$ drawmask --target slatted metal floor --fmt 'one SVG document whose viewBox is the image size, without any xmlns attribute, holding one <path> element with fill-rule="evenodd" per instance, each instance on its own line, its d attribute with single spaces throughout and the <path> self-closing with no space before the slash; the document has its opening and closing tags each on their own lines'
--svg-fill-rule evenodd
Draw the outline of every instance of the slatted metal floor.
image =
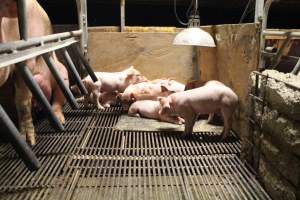
<svg viewBox="0 0 300 200">
<path fill-rule="evenodd" d="M 65 111 L 66 123 L 64 132 L 57 132 L 50 127 L 46 119 L 36 125 L 38 131 L 37 144 L 33 149 L 43 166 L 36 172 L 30 174 L 9 144 L 0 144 L 0 199 L 89 199 L 170 199 L 174 200 L 181 199 L 270 199 L 254 177 L 238 157 L 240 150 L 240 141 L 232 134 L 228 140 L 221 142 L 216 134 L 211 132 L 204 132 L 194 133 L 193 137 L 187 140 L 180 138 L 177 134 L 170 132 L 115 131 L 113 128 L 122 112 L 121 107 L 113 107 L 100 112 L 91 106 L 90 108 L 82 108 L 75 111 L 66 106 Z"/>
</svg>

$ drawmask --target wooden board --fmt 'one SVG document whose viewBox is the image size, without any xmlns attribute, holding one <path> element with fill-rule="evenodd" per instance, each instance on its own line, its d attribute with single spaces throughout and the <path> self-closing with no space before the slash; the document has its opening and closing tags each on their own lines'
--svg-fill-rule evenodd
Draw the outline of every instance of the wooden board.
<svg viewBox="0 0 300 200">
<path fill-rule="evenodd" d="M 164 32 L 122 32 L 124 33 L 116 32 L 99 32 L 94 28 L 89 31 L 88 55 L 91 65 L 95 71 L 119 71 L 124 69 L 131 65 L 133 65 L 150 79 L 153 79 L 165 77 L 172 77 L 179 81 L 184 82 L 194 78 L 196 66 L 194 60 L 196 57 L 196 53 L 192 47 L 180 46 L 171 45 L 176 33 Z"/>
<path fill-rule="evenodd" d="M 215 39 L 217 47 L 212 49 L 206 48 L 199 48 L 198 51 L 199 68 L 201 80 L 210 80 L 214 79 L 219 80 L 234 90 L 237 94 L 239 98 L 239 107 L 234 118 L 234 129 L 239 133 L 246 133 L 247 125 L 247 120 L 246 116 L 248 93 L 248 84 L 249 76 L 252 71 L 257 70 L 258 65 L 259 47 L 259 28 L 257 24 L 237 24 L 233 25 L 222 25 L 207 27 L 204 28 L 213 35 Z"/>
</svg>

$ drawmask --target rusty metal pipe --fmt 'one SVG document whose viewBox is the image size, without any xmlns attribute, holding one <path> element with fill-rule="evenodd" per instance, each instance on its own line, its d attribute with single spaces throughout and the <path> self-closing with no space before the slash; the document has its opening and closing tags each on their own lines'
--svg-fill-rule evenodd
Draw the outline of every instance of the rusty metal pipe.
<svg viewBox="0 0 300 200">
<path fill-rule="evenodd" d="M 52 74 L 59 86 L 65 97 L 70 105 L 73 109 L 78 109 L 79 107 L 79 106 L 70 90 L 65 84 L 63 79 L 60 75 L 59 72 L 56 67 L 54 61 L 51 57 L 49 53 L 43 55 L 42 56 L 50 70 Z"/>
<path fill-rule="evenodd" d="M 61 50 L 63 54 L 62 54 L 68 65 L 68 70 L 69 68 L 70 73 L 74 79 L 80 90 L 83 95 L 89 94 L 88 93 L 88 92 L 82 82 L 80 77 L 72 60 L 66 48 L 65 48 L 61 49 Z"/>
</svg>

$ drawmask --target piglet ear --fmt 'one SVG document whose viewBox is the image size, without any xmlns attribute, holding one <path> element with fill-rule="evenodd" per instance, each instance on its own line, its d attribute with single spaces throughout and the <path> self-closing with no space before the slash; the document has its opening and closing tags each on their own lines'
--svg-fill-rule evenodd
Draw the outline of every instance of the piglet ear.
<svg viewBox="0 0 300 200">
<path fill-rule="evenodd" d="M 127 76 L 125 80 L 125 81 L 129 82 L 134 76 L 134 74 L 130 73 L 131 74 L 127 74 Z"/>
<path fill-rule="evenodd" d="M 163 85 L 161 85 L 161 92 L 168 92 L 169 91 L 167 87 Z"/>
</svg>

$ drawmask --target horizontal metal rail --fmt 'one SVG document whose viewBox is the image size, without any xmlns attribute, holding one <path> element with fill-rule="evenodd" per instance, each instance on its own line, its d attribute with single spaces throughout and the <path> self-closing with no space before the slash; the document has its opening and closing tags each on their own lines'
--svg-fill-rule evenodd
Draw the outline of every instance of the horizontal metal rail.
<svg viewBox="0 0 300 200">
<path fill-rule="evenodd" d="M 46 44 L 42 46 L 34 47 L 22 51 L 18 51 L 11 54 L 4 54 L 0 55 L 0 68 L 6 67 L 13 64 L 28 60 L 37 56 L 57 50 L 71 45 L 77 42 L 78 42 L 75 38 L 71 38 L 66 40 L 52 43 Z"/>
<path fill-rule="evenodd" d="M 28 40 L 21 40 L 12 42 L 8 42 L 0 45 L 0 54 L 12 52 L 16 50 L 30 48 L 30 47 L 39 46 L 43 45 L 43 44 L 51 42 L 64 40 L 70 38 L 77 37 L 81 36 L 82 32 L 81 30 L 77 30 L 75 31 L 65 32 L 61 33 L 53 34 L 45 36 L 29 38 Z"/>
<path fill-rule="evenodd" d="M 298 31 L 291 31 L 275 30 L 264 30 L 263 33 L 264 36 L 283 36 L 300 39 L 300 30 Z"/>
</svg>

